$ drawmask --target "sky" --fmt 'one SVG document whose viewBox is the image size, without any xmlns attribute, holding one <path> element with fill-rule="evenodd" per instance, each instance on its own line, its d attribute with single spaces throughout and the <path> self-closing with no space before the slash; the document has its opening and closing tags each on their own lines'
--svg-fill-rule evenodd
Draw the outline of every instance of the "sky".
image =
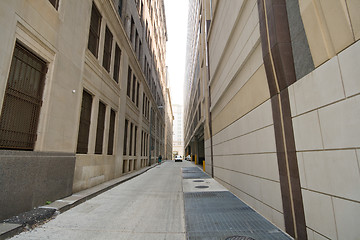
<svg viewBox="0 0 360 240">
<path fill-rule="evenodd" d="M 165 6 L 165 10 L 166 20 L 168 39 L 166 51 L 167 51 L 166 62 L 168 69 L 168 75 L 170 83 L 170 87 L 171 97 L 172 104 L 179 104 L 183 105 L 183 95 L 185 71 L 186 44 L 187 34 L 187 24 L 188 4 L 188 0 L 164 0 Z"/>
</svg>

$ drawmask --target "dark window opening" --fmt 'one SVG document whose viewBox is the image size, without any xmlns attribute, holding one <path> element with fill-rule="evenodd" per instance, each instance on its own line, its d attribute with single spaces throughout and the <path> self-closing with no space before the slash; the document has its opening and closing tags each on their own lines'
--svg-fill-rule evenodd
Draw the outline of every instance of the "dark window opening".
<svg viewBox="0 0 360 240">
<path fill-rule="evenodd" d="M 92 8 L 90 26 L 88 44 L 88 48 L 93 54 L 97 59 L 98 56 L 98 51 L 100 34 L 101 18 L 102 18 L 99 11 L 98 10 L 94 3 L 93 2 Z"/>
<path fill-rule="evenodd" d="M 113 78 L 118 84 L 119 80 L 119 76 L 120 64 L 121 55 L 121 51 L 118 45 L 116 43 L 115 51 L 115 55 L 114 68 Z"/>
<path fill-rule="evenodd" d="M 113 36 L 110 30 L 106 26 L 105 37 L 104 49 L 103 60 L 103 66 L 109 73 L 110 71 L 110 64 L 111 58 L 112 42 Z"/>
<path fill-rule="evenodd" d="M 59 2 L 59 0 L 49 0 L 49 2 L 53 5 L 56 10 L 58 10 Z"/>
<path fill-rule="evenodd" d="M 140 85 L 138 81 L 137 83 L 136 98 L 136 105 L 138 108 L 139 104 L 139 91 Z"/>
<path fill-rule="evenodd" d="M 119 0 L 118 7 L 118 12 L 120 16 L 121 18 L 122 16 L 123 2 L 123 0 Z"/>
<path fill-rule="evenodd" d="M 95 154 L 102 154 L 103 143 L 104 131 L 105 117 L 106 107 L 104 103 L 100 102 L 99 101 L 98 118 L 97 126 L 96 139 L 95 150 Z"/>
<path fill-rule="evenodd" d="M 135 97 L 136 83 L 136 78 L 134 74 L 133 78 L 132 91 L 132 100 L 135 104 Z"/>
<path fill-rule="evenodd" d="M 111 108 L 110 119 L 109 129 L 108 142 L 108 149 L 107 154 L 109 155 L 113 155 L 114 138 L 115 126 L 115 117 L 116 115 L 114 110 L 112 109 Z"/>
<path fill-rule="evenodd" d="M 137 154 L 136 152 L 137 150 L 137 146 L 136 148 L 137 144 L 137 126 L 135 126 L 134 133 L 134 156 L 138 155 Z"/>
<path fill-rule="evenodd" d="M 130 97 L 131 91 L 131 85 L 132 71 L 130 67 L 128 69 L 128 73 L 127 88 L 127 96 Z"/>
<path fill-rule="evenodd" d="M 133 155 L 132 154 L 132 143 L 133 129 L 133 123 L 131 123 L 130 126 L 130 134 L 129 141 L 130 139 L 129 146 L 129 156 Z"/>
<path fill-rule="evenodd" d="M 31 52 L 18 43 L 16 43 L 13 55 L 4 98 L 0 121 L 0 148 L 11 149 L 33 150 L 37 136 L 36 132 L 37 132 L 38 123 L 42 101 L 43 90 L 47 68 L 46 63 Z"/>
<path fill-rule="evenodd" d="M 128 121 L 126 118 L 125 122 L 124 133 L 123 149 L 123 155 L 126 155 L 127 153 L 127 142 L 128 126 Z"/>
<path fill-rule="evenodd" d="M 88 146 L 89 134 L 91 118 L 92 98 L 92 95 L 91 95 L 85 91 L 83 91 L 82 103 L 80 116 L 80 120 L 78 136 L 77 149 L 77 153 L 83 154 L 87 154 L 88 150 Z"/>
</svg>

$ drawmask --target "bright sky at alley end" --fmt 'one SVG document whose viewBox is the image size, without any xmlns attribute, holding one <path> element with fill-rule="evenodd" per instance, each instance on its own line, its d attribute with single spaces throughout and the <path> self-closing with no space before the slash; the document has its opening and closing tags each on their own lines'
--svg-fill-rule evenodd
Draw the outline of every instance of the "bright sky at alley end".
<svg viewBox="0 0 360 240">
<path fill-rule="evenodd" d="M 171 94 L 171 98 L 172 104 L 179 104 L 183 105 L 183 94 L 185 71 L 186 44 L 187 34 L 187 26 L 188 4 L 188 0 L 165 0 L 165 6 L 167 30 L 168 35 L 166 63 L 168 67 L 168 75 L 170 83 Z"/>
</svg>

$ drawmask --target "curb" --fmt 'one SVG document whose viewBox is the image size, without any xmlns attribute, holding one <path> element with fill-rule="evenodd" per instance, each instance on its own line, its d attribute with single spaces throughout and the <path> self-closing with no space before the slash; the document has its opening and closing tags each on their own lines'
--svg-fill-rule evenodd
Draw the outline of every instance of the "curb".
<svg viewBox="0 0 360 240">
<path fill-rule="evenodd" d="M 157 163 L 150 166 L 141 169 L 135 172 L 130 173 L 122 176 L 116 179 L 111 180 L 93 187 L 76 193 L 68 197 L 54 201 L 54 202 L 48 205 L 43 206 L 39 206 L 38 209 L 42 210 L 49 209 L 53 210 L 53 213 L 62 213 L 90 199 L 121 184 L 138 176 L 159 165 Z M 14 223 L 2 222 L 0 225 L 0 240 L 4 240 L 8 238 L 12 237 L 18 234 L 23 231 L 26 225 L 33 225 L 33 223 L 26 222 L 20 223 Z M 54 215 L 52 213 L 51 216 L 47 216 L 46 218 L 41 218 L 42 221 L 49 219 Z"/>
</svg>

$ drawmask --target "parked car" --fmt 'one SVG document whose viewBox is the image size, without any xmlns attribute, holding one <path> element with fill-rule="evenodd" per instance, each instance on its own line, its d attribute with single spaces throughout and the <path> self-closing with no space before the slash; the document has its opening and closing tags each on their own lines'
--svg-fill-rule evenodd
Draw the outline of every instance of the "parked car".
<svg viewBox="0 0 360 240">
<path fill-rule="evenodd" d="M 174 160 L 176 161 L 174 162 L 182 162 L 182 156 L 180 155 L 176 155 Z"/>
<path fill-rule="evenodd" d="M 185 158 L 185 160 L 190 161 L 191 161 L 191 156 L 189 155 L 188 154 Z"/>
</svg>

